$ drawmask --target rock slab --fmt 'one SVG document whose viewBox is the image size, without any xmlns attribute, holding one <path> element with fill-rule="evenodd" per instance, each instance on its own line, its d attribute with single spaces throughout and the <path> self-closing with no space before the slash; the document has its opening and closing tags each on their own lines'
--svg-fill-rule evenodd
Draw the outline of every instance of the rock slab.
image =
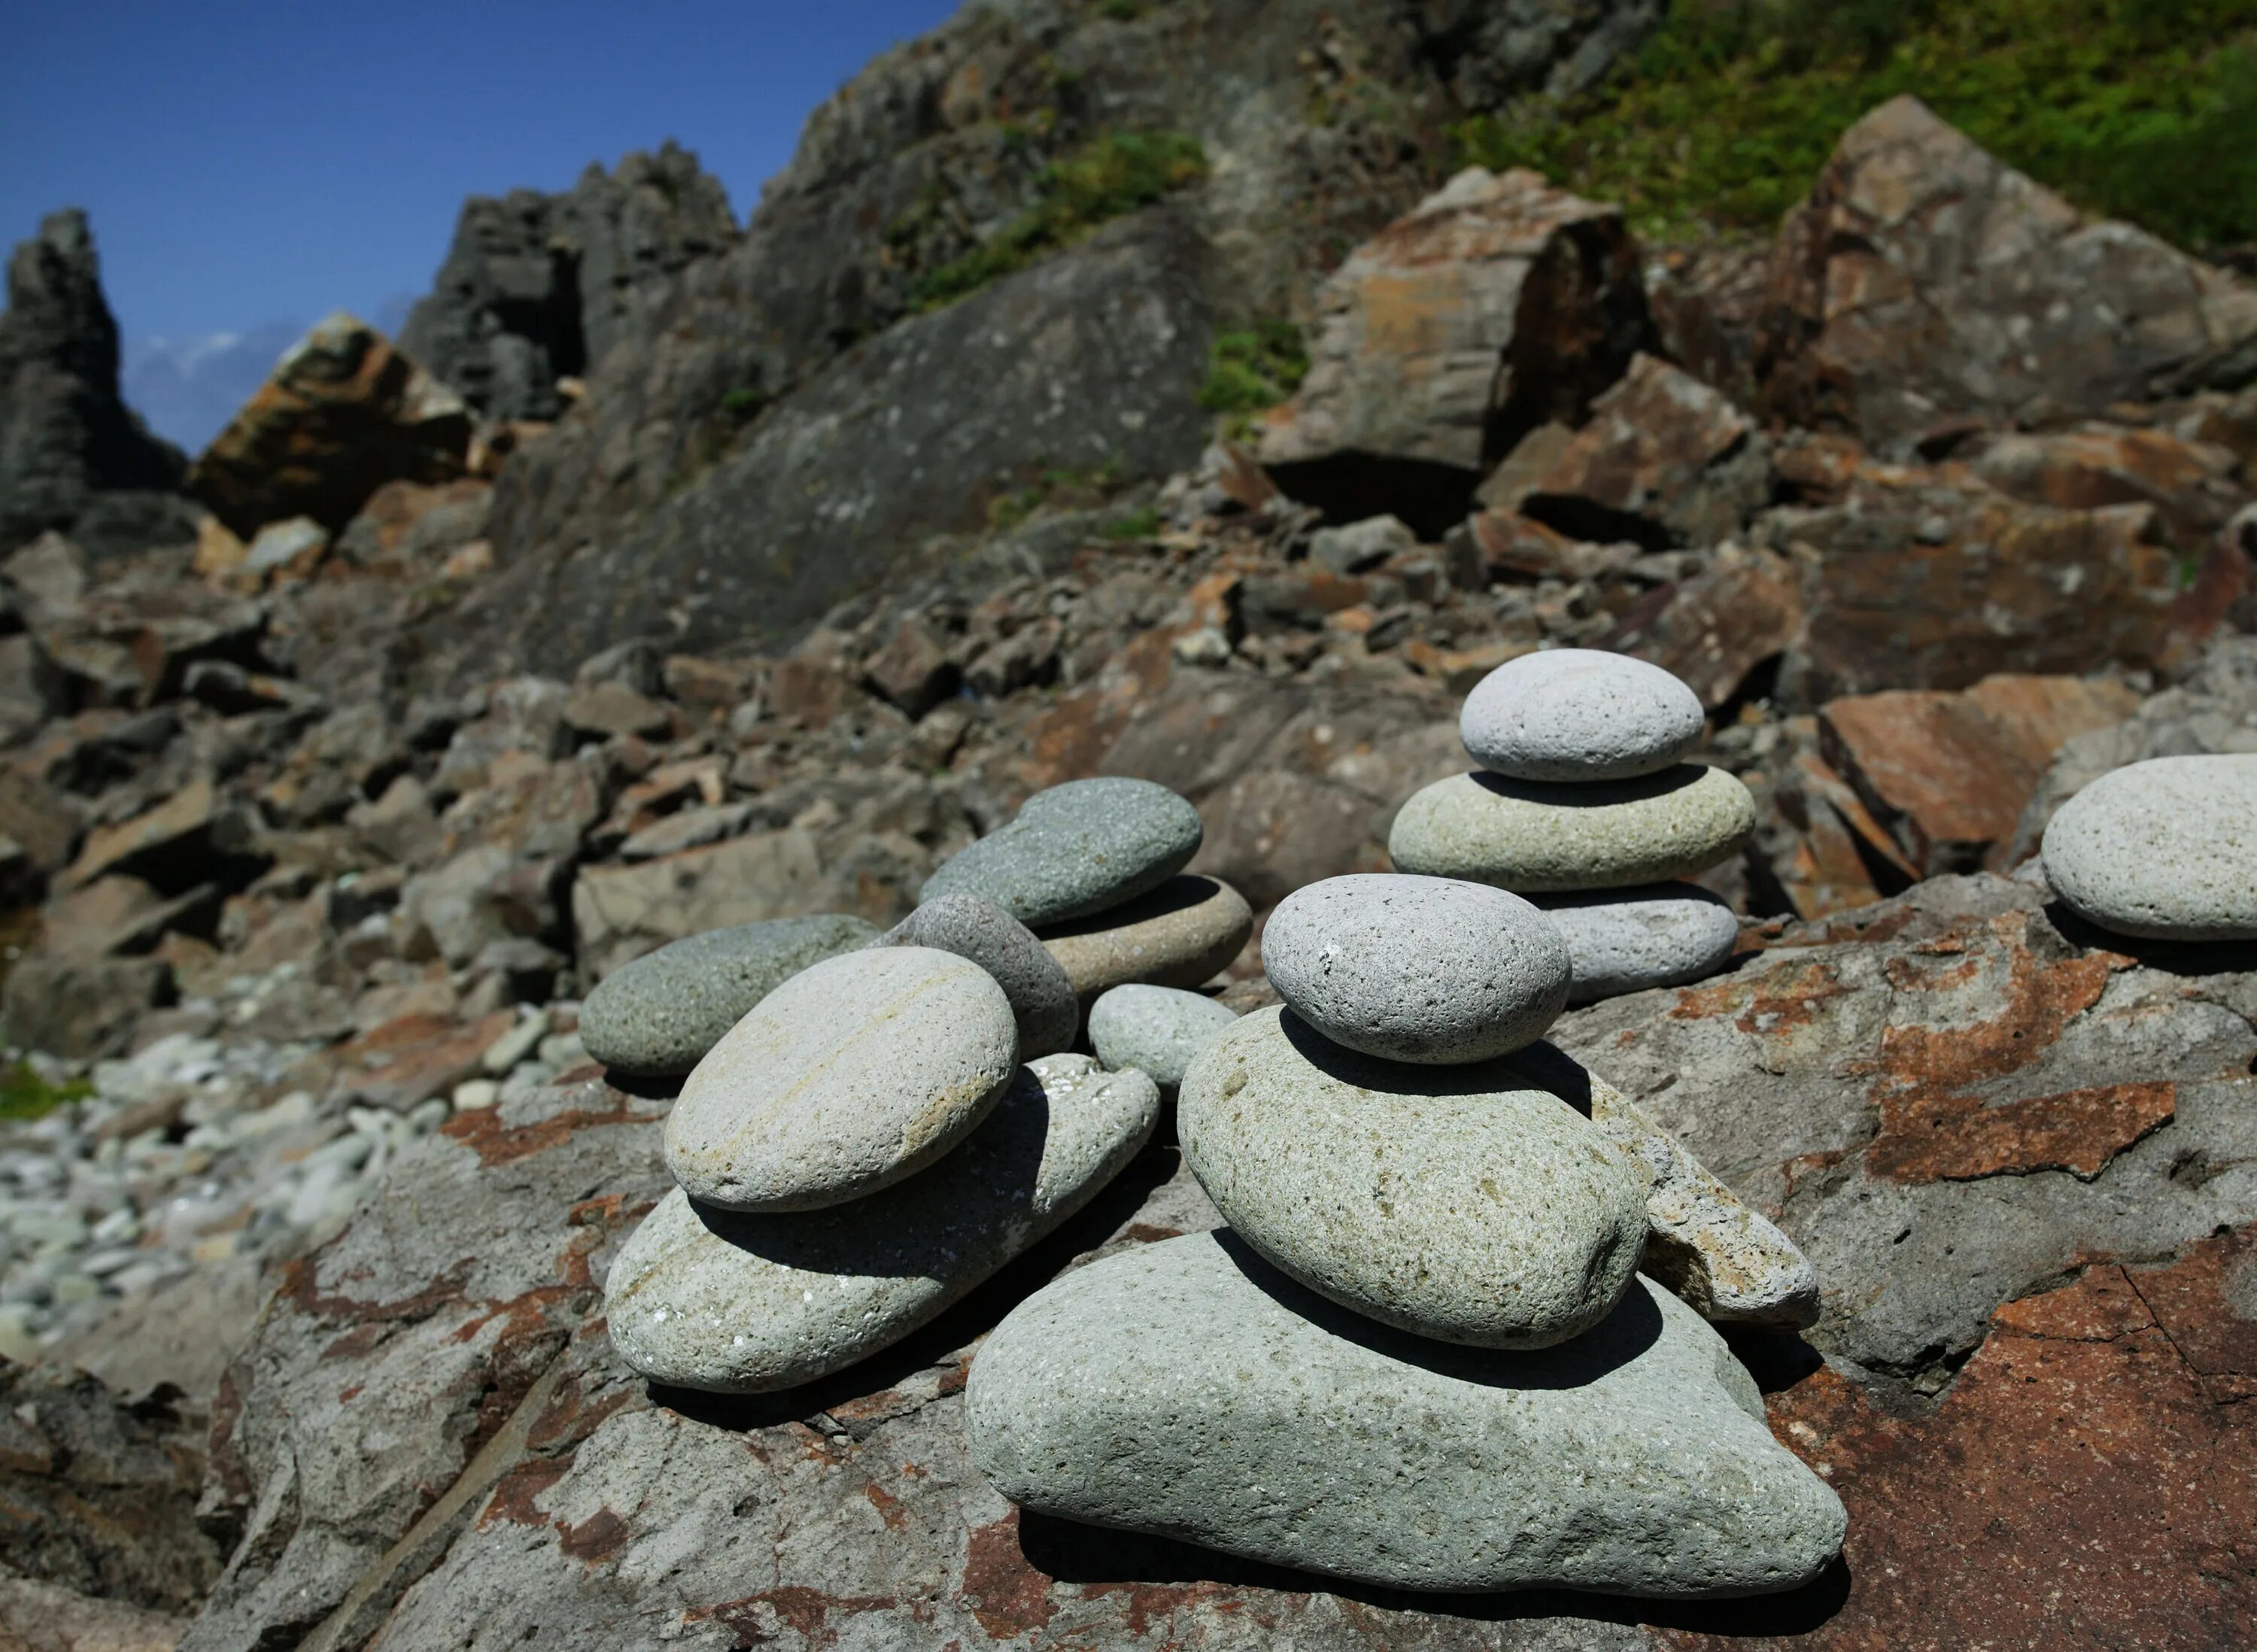
<svg viewBox="0 0 2257 1652">
<path fill-rule="evenodd" d="M 1682 985 L 1712 974 L 1731 957 L 1738 938 L 1738 920 L 1727 902 L 1697 885 L 1673 882 L 1617 889 L 1539 895 L 1534 903 L 1549 917 L 1564 941 L 1572 959 L 1573 978 L 1567 1002 L 1581 1004 L 1654 987 Z"/>
<path fill-rule="evenodd" d="M 1492 1348 L 1546 1347 L 1588 1331 L 1612 1311 L 1637 1267 L 1645 1233 L 1646 1173 L 1571 1106 L 1503 1063 L 1409 1069 L 1333 1046 L 1280 1007 L 1255 1011 L 1228 1031 L 1192 1066 L 1178 1099 L 1182 1151 L 1203 1187 L 1238 1234 L 1275 1266 L 1323 1295 L 1379 1323 L 1443 1341 Z"/>
<path fill-rule="evenodd" d="M 2157 758 L 2117 769 L 2093 781 L 2061 807 L 2043 832 L 2043 870 L 2056 893 L 2079 914 L 2105 929 L 2136 937 L 2190 941 L 2257 940 L 2257 754 L 2228 753 Z"/>
<path fill-rule="evenodd" d="M 1520 780 L 1479 772 L 1442 780 L 1415 794 L 1398 812 L 1388 838 L 1390 858 L 1399 872 L 1477 881 L 1525 893 L 1620 887 L 1687 877 L 1730 858 L 1754 830 L 1755 810 L 1751 795 L 1736 775 L 1706 766 L 1682 765 L 1633 780 L 1574 785 Z"/>
<path fill-rule="evenodd" d="M 867 944 L 879 934 L 874 926 L 850 914 L 821 914 L 757 922 L 710 931 L 662 946 L 605 977 L 583 1006 L 579 1033 L 591 1057 L 622 1073 L 643 1076 L 685 1076 L 746 1013 L 783 982 L 815 963 Z"/>
<path fill-rule="evenodd" d="M 1002 1102 L 968 1140 L 928 1171 L 864 1200 L 820 1211 L 778 1214 L 735 1213 L 697 1204 L 679 1190 L 667 1196 L 623 1247 L 607 1283 L 605 1307 L 612 1340 L 630 1366 L 659 1384 L 722 1393 L 763 1392 L 793 1386 L 852 1365 L 923 1324 L 1079 1208 L 1118 1173 L 1144 1144 L 1158 1115 L 1158 1090 L 1143 1073 L 1106 1074 L 1088 1057 L 1062 1054 L 1018 1070 Z"/>
<path fill-rule="evenodd" d="M 910 947 L 858 951 L 824 961 L 792 978 L 740 1020 L 692 1071 L 667 1123 L 664 1149 L 669 1168 L 683 1190 L 704 1202 L 737 1211 L 802 1211 L 859 1198 L 915 1174 L 966 1139 L 999 1099 L 1016 1064 L 1017 1026 L 1004 991 L 984 969 L 949 952 Z"/>
<path fill-rule="evenodd" d="M 1013 1312 L 980 1349 L 966 1388 L 966 1428 L 975 1465 L 1023 1509 L 1180 1538 L 1237 1555 L 1386 1586 L 1456 1592 L 1553 1585 L 1652 1597 L 1730 1596 L 1789 1590 L 1819 1574 L 1840 1549 L 1847 1518 L 1836 1493 L 1771 1437 L 1755 1384 L 1723 1342 L 1685 1305 L 1643 1281 L 1589 1334 L 1544 1352 L 1510 1354 L 1444 1348 L 1366 1324 L 1281 1277 L 1228 1235 L 1196 1233 L 1119 1255 L 1065 1276 Z"/>
<path fill-rule="evenodd" d="M 1152 890 L 1178 872 L 1198 850 L 1203 835 L 1197 810 L 1180 795 L 1154 782 L 1120 777 L 1099 777 L 1055 787 L 1029 797 L 1011 823 L 970 845 L 942 865 L 924 885 L 921 900 L 959 892 L 990 899 L 1021 921 L 1036 927 L 1100 912 Z"/>
<path fill-rule="evenodd" d="M 995 903 L 975 895 L 953 893 L 926 901 L 874 944 L 929 947 L 963 957 L 986 970 L 1002 987 L 1016 1018 L 1022 1061 L 1063 1051 L 1072 1044 L 1080 1021 L 1072 982 L 1033 933 Z"/>
<path fill-rule="evenodd" d="M 1269 979 L 1297 1016 L 1333 1041 L 1371 1056 L 1416 1063 L 1479 1063 L 1540 1038 L 1568 1000 L 1571 956 L 1558 932 L 1537 907 L 1506 891 L 1464 880 L 1390 874 L 1350 874 L 1305 886 L 1277 907 L 1263 930 L 1263 956 Z"/>
<path fill-rule="evenodd" d="M 1694 689 L 1662 667 L 1632 657 L 1594 649 L 1562 648 L 1521 655 L 1490 672 L 1469 694 L 1461 712 L 1460 732 L 1468 753 L 1488 770 L 1517 779 L 1544 781 L 1620 780 L 1652 773 L 1679 763 L 1698 745 L 1705 730 L 1705 712 Z"/>
<path fill-rule="evenodd" d="M 1192 1061 L 1238 1019 L 1235 1011 L 1215 999 L 1179 989 L 1131 983 L 1110 989 L 1093 1004 L 1089 1017 L 1089 1038 L 1100 1061 L 1110 1070 L 1133 1069 L 1143 1071 L 1165 1091 L 1178 1088 Z"/>
</svg>

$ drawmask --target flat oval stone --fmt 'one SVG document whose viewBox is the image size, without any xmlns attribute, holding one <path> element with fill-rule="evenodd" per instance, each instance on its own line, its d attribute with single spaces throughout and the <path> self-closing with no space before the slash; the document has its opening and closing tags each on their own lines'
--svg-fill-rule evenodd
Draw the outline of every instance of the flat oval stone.
<svg viewBox="0 0 2257 1652">
<path fill-rule="evenodd" d="M 1452 1348 L 1367 1324 L 1280 1276 L 1228 1232 L 1191 1234 L 1129 1249 L 1065 1274 L 1014 1310 L 981 1345 L 968 1378 L 964 1419 L 973 1466 L 1020 1508 L 1112 1528 L 1154 1533 L 1259 1561 L 1391 1588 L 1455 1593 L 1552 1586 L 1660 1597 L 1736 1596 L 1793 1589 L 1818 1576 L 1839 1552 L 1847 1517 L 1834 1491 L 1772 1437 L 1755 1384 L 1718 1335 L 1666 1291 L 1638 1279 L 1600 1325 L 1565 1345 L 1527 1354 Z"/>
<path fill-rule="evenodd" d="M 1079 1027 L 1079 1012 L 1072 985 L 1065 972 L 1030 930 L 994 903 L 975 895 L 943 895 L 923 903 L 874 944 L 929 947 L 964 957 L 985 969 L 1001 985 L 1012 1006 L 1018 1027 L 1020 1058 L 1024 1061 L 1070 1048 Z"/>
<path fill-rule="evenodd" d="M 1524 893 L 1627 886 L 1689 876 L 1731 858 L 1752 831 L 1756 815 L 1749 790 L 1734 774 L 1706 766 L 1683 765 L 1638 779 L 1574 785 L 1520 780 L 1482 771 L 1451 777 L 1417 792 L 1398 811 L 1389 837 L 1390 857 L 1398 872 L 1475 880 Z"/>
<path fill-rule="evenodd" d="M 623 1246 L 607 1280 L 605 1306 L 610 1338 L 629 1365 L 655 1383 L 725 1394 L 785 1389 L 843 1368 L 890 1345 L 929 1321 L 1079 1209 L 1134 1158 L 1150 1134 L 1159 1109 L 1157 1089 L 1143 1073 L 1105 1074 L 1090 1057 L 1062 1054 L 1018 1070 L 1002 1101 L 966 1142 L 923 1173 L 853 1204 L 808 1212 L 765 1214 L 725 1211 L 671 1191 Z"/>
<path fill-rule="evenodd" d="M 1518 896 L 1488 886 L 1457 879 L 1390 874 L 1350 874 L 1305 886 L 1277 906 L 1263 930 L 1263 957 L 1270 980 L 1297 1016 L 1335 1043 L 1387 1060 L 1422 1063 L 1479 1063 L 1540 1038 L 1566 1005 L 1570 984 L 1569 950 L 1544 914 Z"/>
<path fill-rule="evenodd" d="M 1631 656 L 1592 649 L 1562 648 L 1521 655 L 1490 672 L 1469 694 L 1461 712 L 1461 738 L 1469 755 L 1489 770 L 1517 779 L 1569 782 L 1631 778 L 1669 768 L 1695 749 L 1705 731 L 1705 711 L 1694 690 L 1666 669 Z"/>
<path fill-rule="evenodd" d="M 766 921 L 710 931 L 669 943 L 612 971 L 591 992 L 581 1011 L 580 1036 L 591 1058 L 627 1075 L 672 1077 L 688 1073 L 732 1027 L 780 984 L 814 963 L 864 946 L 880 932 L 863 919 L 841 914 Z"/>
<path fill-rule="evenodd" d="M 1707 977 L 1729 961 L 1737 942 L 1738 921 L 1727 902 L 1695 885 L 1673 882 L 1617 889 L 1538 895 L 1534 903 L 1549 916 L 1566 942 L 1574 966 L 1568 1002 L 1580 1005 L 1654 987 L 1680 985 Z"/>
<path fill-rule="evenodd" d="M 1252 935 L 1253 912 L 1242 896 L 1227 883 L 1201 874 L 1179 874 L 1138 900 L 1095 916 L 1045 928 L 1043 943 L 1065 971 L 1083 1005 L 1115 986 L 1133 982 L 1181 988 L 1197 987 L 1211 979 L 1236 957 Z"/>
<path fill-rule="evenodd" d="M 2185 941 L 2257 940 L 2257 753 L 2159 757 L 2102 774 L 2063 804 L 2047 826 L 2041 845 L 2042 867 L 2053 888 L 2073 910 L 2098 927 L 2128 936 Z"/>
<path fill-rule="evenodd" d="M 964 1140 L 997 1102 L 1016 1064 L 1017 1025 L 1003 990 L 985 970 L 953 954 L 914 947 L 861 950 L 817 963 L 770 993 L 716 1045 L 686 1080 L 664 1131 L 666 1163 L 681 1187 L 703 1202 L 741 1211 L 803 1211 L 858 1198 L 915 1173 Z"/>
<path fill-rule="evenodd" d="M 1178 1097 L 1178 1126 L 1185 1160 L 1231 1227 L 1272 1264 L 1325 1296 L 1376 1321 L 1444 1341 L 1497 1348 L 1543 1347 L 1586 1331 L 1610 1312 L 1635 1271 L 1645 1237 L 1645 1174 L 1581 1113 L 1503 1063 L 1406 1069 L 1332 1045 L 1282 1008 L 1253 1012 L 1224 1033 L 1191 1067 Z"/>
<path fill-rule="evenodd" d="M 1217 1000 L 1188 991 L 1141 984 L 1128 984 L 1112 988 L 1100 997 L 1091 1009 L 1088 1026 L 1091 1043 L 1100 1061 L 1110 1070 L 1137 1069 L 1148 1074 L 1165 1091 L 1176 1089 L 1192 1060 L 1238 1019 L 1235 1012 Z"/>
<path fill-rule="evenodd" d="M 923 886 L 921 902 L 947 893 L 967 893 L 991 900 L 1024 923 L 1038 927 L 1105 910 L 1151 890 L 1178 872 L 1198 850 L 1203 836 L 1199 815 L 1192 804 L 1165 787 L 1141 780 L 1103 776 L 1051 787 L 1028 798 L 1011 823 L 966 847 L 940 867 Z"/>
</svg>

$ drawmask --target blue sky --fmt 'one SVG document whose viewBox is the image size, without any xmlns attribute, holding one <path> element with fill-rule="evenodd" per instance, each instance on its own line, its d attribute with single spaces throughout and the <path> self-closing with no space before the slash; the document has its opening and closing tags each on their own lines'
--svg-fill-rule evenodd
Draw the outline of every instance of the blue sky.
<svg viewBox="0 0 2257 1652">
<path fill-rule="evenodd" d="M 45 212 L 70 204 L 89 210 L 110 302 L 127 340 L 184 339 L 310 320 L 340 307 L 375 317 L 428 287 L 465 194 L 568 187 L 584 166 L 676 137 L 725 182 L 740 222 L 790 153 L 806 114 L 880 50 L 925 32 L 956 10 L 956 0 L 842 0 L 827 4 L 489 0 L 237 4 L 230 0 L 31 0 L 7 7 L 9 46 L 0 72 L 0 246 L 25 238 Z"/>
</svg>

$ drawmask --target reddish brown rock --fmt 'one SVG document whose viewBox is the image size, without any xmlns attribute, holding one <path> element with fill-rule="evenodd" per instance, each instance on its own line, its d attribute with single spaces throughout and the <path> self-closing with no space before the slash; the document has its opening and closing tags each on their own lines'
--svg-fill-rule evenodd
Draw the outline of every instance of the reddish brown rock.
<svg viewBox="0 0 2257 1652">
<path fill-rule="evenodd" d="M 877 692 L 912 718 L 920 718 L 955 690 L 959 674 L 945 648 L 925 625 L 912 617 L 898 625 L 884 646 L 864 663 L 868 680 Z"/>
<path fill-rule="evenodd" d="M 1634 559 L 1635 550 L 1627 545 L 1592 543 L 1509 508 L 1491 508 L 1469 516 L 1460 531 L 1468 537 L 1469 554 L 1486 583 L 1503 580 L 1579 579 L 1600 577 L 1618 571 Z"/>
<path fill-rule="evenodd" d="M 1997 434 L 1956 455 L 1985 483 L 2019 498 L 2058 508 L 2086 511 L 2112 505 L 2148 504 L 2156 507 L 2174 541 L 2188 547 L 2199 546 L 2220 530 L 2247 498 L 2235 481 L 2236 455 L 2228 448 L 2188 441 L 2164 430 L 2089 423 L 2069 431 Z"/>
<path fill-rule="evenodd" d="M 1737 548 L 1727 552 L 1695 578 L 1660 594 L 1648 610 L 1636 611 L 1605 641 L 1604 646 L 1638 654 L 1685 680 L 1711 711 L 1730 703 L 1761 666 L 1778 660 L 1801 633 L 1804 618 L 1800 569 L 1787 557 Z"/>
<path fill-rule="evenodd" d="M 1529 430 L 1552 418 L 1579 424 L 1593 398 L 1619 377 L 1651 331 L 1633 245 L 1618 209 L 1586 201 L 1524 170 L 1496 176 L 1471 168 L 1355 251 L 1320 289 L 1311 368 L 1292 403 L 1268 417 L 1258 456 L 1287 494 L 1322 505 L 1335 520 L 1352 521 L 1392 511 L 1426 537 L 1436 537 L 1458 519 L 1481 474 Z"/>
<path fill-rule="evenodd" d="M 462 477 L 471 430 L 470 414 L 463 402 L 366 324 L 342 314 L 325 319 L 286 354 L 271 377 L 190 469 L 188 489 L 237 535 L 247 540 L 266 523 L 303 515 L 334 531 L 343 527 L 379 486 L 390 481 L 439 484 Z"/>
<path fill-rule="evenodd" d="M 2055 752 L 2070 736 L 2119 723 L 2138 708 L 2139 696 L 2119 682 L 2053 676 L 1993 676 L 1963 692 L 1893 691 L 1829 701 L 1819 713 L 1821 750 L 1872 811 L 1893 849 L 1922 876 L 1986 864 L 2013 839 L 2020 815 Z"/>
<path fill-rule="evenodd" d="M 516 1023 L 515 1013 L 504 1009 L 467 1024 L 435 1013 L 411 1013 L 387 1022 L 335 1051 L 339 1072 L 332 1089 L 350 1102 L 405 1112 L 432 1097 L 448 1095 L 459 1082 L 478 1074 L 483 1054 Z"/>
<path fill-rule="evenodd" d="M 2059 197 L 1992 157 L 1912 96 L 1897 97 L 1849 128 L 1807 200 L 1781 225 L 1766 322 L 1765 389 L 1774 409 L 1796 424 L 1850 429 L 1874 444 L 1910 444 L 1944 422 L 1977 415 L 1999 420 L 2102 413 L 2112 404 L 2247 375 L 2257 342 L 2257 291 L 2125 223 L 2086 221 Z"/>
<path fill-rule="evenodd" d="M 1751 418 L 1710 386 L 1655 357 L 1639 354 L 1621 380 L 1594 402 L 1588 421 L 1534 483 L 1521 502 L 1521 512 L 1588 541 L 1627 540 L 1652 548 L 1672 544 L 1712 546 L 1737 532 L 1769 499 L 1773 482 L 1769 447 Z"/>
</svg>

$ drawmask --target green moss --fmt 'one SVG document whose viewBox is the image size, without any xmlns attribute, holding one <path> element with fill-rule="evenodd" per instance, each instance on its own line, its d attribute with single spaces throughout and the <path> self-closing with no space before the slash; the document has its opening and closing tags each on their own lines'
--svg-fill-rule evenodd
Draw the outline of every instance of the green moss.
<svg viewBox="0 0 2257 1652">
<path fill-rule="evenodd" d="M 1146 506 L 1107 524 L 1100 532 L 1108 540 L 1123 541 L 1148 540 L 1157 536 L 1164 520 L 1157 507 Z"/>
<path fill-rule="evenodd" d="M 1046 253 L 1071 244 L 1100 224 L 1147 205 L 1206 175 L 1206 161 L 1197 138 L 1178 132 L 1106 131 L 1047 165 L 1037 177 L 1037 203 L 973 251 L 923 273 L 912 284 L 911 297 L 920 309 L 939 308 L 1029 265 Z"/>
<path fill-rule="evenodd" d="M 999 494 L 989 500 L 986 512 L 988 528 L 1001 533 L 1018 526 L 1040 510 L 1051 506 L 1092 508 L 1122 487 L 1125 467 L 1117 455 L 1093 467 L 1051 467 L 1042 469 L 1030 484 Z"/>
<path fill-rule="evenodd" d="M 1249 432 L 1255 415 L 1289 399 L 1304 378 L 1310 364 L 1299 328 L 1288 319 L 1265 317 L 1246 328 L 1220 333 L 1210 345 L 1208 371 L 1197 395 L 1198 405 L 1207 412 L 1225 415 L 1226 434 L 1237 440 Z"/>
<path fill-rule="evenodd" d="M 35 1119 L 60 1106 L 81 1101 L 94 1094 L 92 1086 L 84 1080 L 72 1080 L 60 1085 L 48 1084 L 27 1063 L 19 1062 L 0 1070 L 0 1120 L 18 1121 Z"/>
<path fill-rule="evenodd" d="M 1458 159 L 1496 167 L 1528 165 L 1582 193 L 1622 202 L 1642 229 L 1672 235 L 1698 229 L 1766 229 L 1806 191 L 1843 129 L 1878 103 L 1904 92 L 1917 95 L 1979 144 L 2090 209 L 2135 222 L 2183 246 L 2202 249 L 2257 239 L 2257 0 L 1681 0 L 1631 63 L 1594 93 L 1563 106 L 1536 101 L 1453 129 Z"/>
<path fill-rule="evenodd" d="M 767 406 L 768 399 L 764 393 L 755 389 L 739 387 L 726 392 L 722 398 L 721 406 L 725 413 L 740 422 L 748 422 Z"/>
</svg>

